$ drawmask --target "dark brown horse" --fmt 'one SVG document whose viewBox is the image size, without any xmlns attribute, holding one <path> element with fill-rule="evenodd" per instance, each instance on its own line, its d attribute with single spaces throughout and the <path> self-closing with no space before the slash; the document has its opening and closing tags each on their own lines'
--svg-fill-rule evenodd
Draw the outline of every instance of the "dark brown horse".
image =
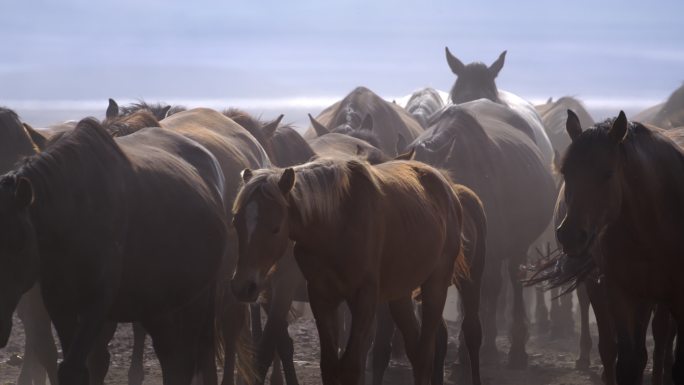
<svg viewBox="0 0 684 385">
<path fill-rule="evenodd" d="M 17 385 L 40 385 L 45 384 L 46 376 L 52 384 L 57 382 L 57 351 L 52 336 L 51 323 L 40 293 L 40 288 L 37 284 L 23 296 L 17 307 L 17 313 L 25 328 L 25 350 L 23 364 L 17 381 Z M 45 145 L 45 138 L 26 124 L 22 124 L 17 115 L 14 111 L 0 107 L 0 174 L 4 174 L 17 166 L 22 158 L 35 154 Z"/>
<path fill-rule="evenodd" d="M 378 137 L 379 143 L 369 143 L 379 148 L 388 156 L 393 157 L 397 155 L 397 141 L 400 136 L 408 143 L 412 141 L 423 131 L 419 123 L 408 114 L 404 109 L 393 103 L 387 102 L 365 87 L 358 87 L 340 101 L 327 108 L 312 120 L 312 125 L 304 135 L 307 140 L 331 132 L 346 134 L 366 140 L 368 135 L 363 132 L 371 130 Z"/>
<path fill-rule="evenodd" d="M 420 123 L 423 128 L 427 128 L 430 117 L 444 106 L 444 103 L 439 93 L 434 88 L 427 87 L 413 93 L 410 97 L 405 107 L 406 111 L 410 114 Z"/>
<path fill-rule="evenodd" d="M 204 156 L 202 163 L 211 167 L 205 174 L 214 176 L 210 184 L 198 174 L 199 163 L 193 164 L 160 148 L 135 140 L 155 136 L 155 131 L 139 132 L 126 143 L 114 141 L 94 119 L 86 119 L 43 152 L 31 158 L 16 171 L 5 175 L 0 181 L 4 234 L 13 234 L 0 242 L 2 267 L 0 311 L 0 345 L 5 346 L 11 327 L 11 315 L 20 295 L 39 280 L 47 308 L 60 338 L 65 358 L 59 369 L 59 382 L 67 384 L 88 384 L 86 360 L 107 320 L 118 321 L 141 321 L 151 335 L 162 366 L 165 384 L 189 384 L 198 373 L 213 365 L 213 321 L 216 272 L 226 248 L 226 223 L 222 213 L 219 167 L 212 155 L 195 143 L 176 135 L 177 144 Z M 202 378 L 205 383 L 216 383 L 215 374 Z"/>
<path fill-rule="evenodd" d="M 669 96 L 666 102 L 659 104 L 641 112 L 634 117 L 634 120 L 644 123 L 651 124 L 664 129 L 669 129 L 681 126 L 684 126 L 684 85 L 682 85 Z"/>
<path fill-rule="evenodd" d="M 441 173 L 421 163 L 397 161 L 374 166 L 354 160 L 320 160 L 285 170 L 269 169 L 242 172 L 245 183 L 235 202 L 235 224 L 240 240 L 240 260 L 232 285 L 237 297 L 249 301 L 255 300 L 268 272 L 283 253 L 290 239 L 296 241 L 294 255 L 307 281 L 310 303 L 316 319 L 321 345 L 321 371 L 324 384 L 358 384 L 363 373 L 376 304 L 381 300 L 389 300 L 393 315 L 404 337 L 417 384 L 428 384 L 432 370 L 436 332 L 454 269 L 464 270 L 461 246 L 461 206 L 450 184 Z M 343 300 L 349 305 L 353 317 L 351 335 L 343 356 L 338 358 L 336 315 L 338 307 Z M 411 292 L 421 286 L 423 305 L 423 320 L 420 333 L 412 308 Z"/>
<path fill-rule="evenodd" d="M 646 361 L 645 336 L 650 314 L 647 310 L 655 303 L 665 306 L 675 318 L 680 336 L 684 329 L 684 288 L 679 276 L 684 267 L 681 256 L 683 251 L 679 239 L 684 226 L 684 155 L 679 147 L 657 131 L 641 124 L 629 122 L 622 111 L 617 118 L 583 131 L 578 119 L 570 112 L 567 128 L 572 141 L 562 165 L 561 172 L 565 181 L 565 198 L 567 213 L 557 231 L 558 238 L 569 258 L 593 257 L 604 278 L 610 313 L 613 318 L 618 346 L 616 372 L 617 384 L 640 384 Z M 678 338 L 672 377 L 675 384 L 684 384 L 684 348 Z"/>
<path fill-rule="evenodd" d="M 509 352 L 509 364 L 513 367 L 524 367 L 527 361 L 525 349 L 527 330 L 519 268 L 525 262 L 528 249 L 551 220 L 555 199 L 555 185 L 549 170 L 545 167 L 538 149 L 526 133 L 503 122 L 483 124 L 463 107 L 451 105 L 432 118 L 430 126 L 411 146 L 416 152 L 416 159 L 449 171 L 454 181 L 470 188 L 481 198 L 487 214 L 488 226 L 486 247 L 487 253 L 483 292 L 483 315 L 484 331 L 483 356 L 490 360 L 497 356 L 495 341 L 496 335 L 496 305 L 501 286 L 501 269 L 504 261 L 508 261 L 508 272 L 513 288 L 513 324 L 511 330 L 511 348 Z M 473 103 L 492 103 L 487 100 Z"/>
<path fill-rule="evenodd" d="M 221 194 L 226 207 L 225 216 L 231 221 L 232 213 L 228 205 L 234 198 L 241 180 L 238 172 L 246 167 L 264 167 L 270 165 L 269 157 L 257 140 L 248 131 L 231 119 L 214 110 L 198 108 L 176 113 L 157 123 L 163 128 L 177 133 L 198 143 L 207 149 L 218 161 L 225 183 Z M 224 302 L 217 311 L 218 322 L 221 326 L 221 336 L 222 346 L 225 350 L 224 359 L 224 373 L 222 385 L 234 384 L 235 355 L 237 345 L 237 353 L 241 352 L 241 347 L 248 343 L 245 339 L 245 322 L 247 315 L 247 309 L 245 305 L 237 302 L 226 283 L 219 288 L 219 295 Z M 137 130 L 146 125 L 154 124 L 155 119 L 149 111 L 144 109 L 127 116 L 109 118 L 104 122 L 109 130 L 118 135 L 124 135 Z M 232 229 L 228 232 L 230 246 L 224 258 L 222 269 L 218 274 L 223 277 L 231 275 L 237 262 L 236 236 Z M 243 354 L 238 354 L 238 368 L 242 376 L 251 377 L 249 357 Z"/>
</svg>

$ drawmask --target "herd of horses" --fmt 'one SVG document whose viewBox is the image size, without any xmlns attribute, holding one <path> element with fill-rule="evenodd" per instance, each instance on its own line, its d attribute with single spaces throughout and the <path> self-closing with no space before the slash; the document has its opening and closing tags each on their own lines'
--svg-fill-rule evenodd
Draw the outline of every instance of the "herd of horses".
<svg viewBox="0 0 684 385">
<path fill-rule="evenodd" d="M 460 293 L 462 313 L 459 353 L 464 383 L 481 384 L 480 363 L 500 360 L 496 342 L 503 283 L 510 282 L 510 347 L 506 361 L 511 368 L 526 368 L 528 331 L 523 287 L 542 282 L 566 292 L 577 289 L 582 314 L 579 367 L 588 367 L 591 342 L 587 309 L 591 302 L 597 321 L 605 384 L 640 384 L 646 364 L 646 331 L 653 315 L 654 355 L 653 384 L 684 384 L 684 334 L 684 246 L 679 241 L 684 223 L 684 85 L 666 101 L 628 120 L 624 113 L 597 125 L 578 100 L 566 97 L 537 106 L 497 87 L 495 80 L 505 63 L 505 50 L 492 65 L 462 62 L 446 49 L 447 64 L 457 78 L 446 100 L 431 87 L 414 92 L 405 107 L 385 100 L 362 86 L 314 117 L 303 136 L 279 117 L 267 123 L 238 109 L 218 110 L 142 103 L 121 107 L 111 98 L 103 121 L 91 118 L 35 130 L 10 109 L 0 108 L 0 207 L 0 347 L 8 343 L 15 309 L 26 329 L 25 356 L 18 384 L 103 384 L 109 364 L 107 346 L 119 322 L 133 322 L 135 339 L 128 384 L 137 385 L 143 382 L 142 351 L 146 335 L 150 335 L 166 385 L 217 384 L 217 361 L 223 366 L 222 384 L 264 383 L 272 366 L 271 383 L 281 383 L 298 384 L 287 320 L 294 300 L 309 301 L 319 334 L 321 379 L 324 384 L 362 384 L 368 355 L 372 347 L 372 384 L 381 385 L 398 328 L 417 385 L 442 384 L 449 332 L 442 317 L 448 288 L 454 284 Z M 537 250 L 547 250 L 533 277 L 527 280 L 523 271 Z M 55 327 L 64 353 L 60 366 L 51 327 Z"/>
</svg>

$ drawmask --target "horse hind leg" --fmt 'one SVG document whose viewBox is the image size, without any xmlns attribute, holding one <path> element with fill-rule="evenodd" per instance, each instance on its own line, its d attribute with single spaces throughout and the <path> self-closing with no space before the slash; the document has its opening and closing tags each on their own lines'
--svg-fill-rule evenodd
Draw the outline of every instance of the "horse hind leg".
<svg viewBox="0 0 684 385">
<path fill-rule="evenodd" d="M 651 326 L 654 341 L 653 356 L 652 381 L 652 385 L 664 385 L 665 364 L 666 350 L 668 346 L 668 341 L 670 325 L 670 314 L 668 309 L 665 306 L 659 305 L 655 309 Z"/>
<path fill-rule="evenodd" d="M 103 327 L 88 358 L 89 375 L 90 377 L 89 383 L 92 385 L 101 385 L 103 384 L 110 365 L 111 356 L 108 349 L 108 342 L 112 339 L 117 328 L 117 322 L 107 322 Z"/>
<path fill-rule="evenodd" d="M 480 278 L 472 276 L 472 280 L 464 280 L 460 284 L 460 291 L 462 300 L 463 320 L 461 334 L 467 350 L 467 354 L 462 354 L 464 367 L 470 369 L 469 383 L 476 385 L 481 385 L 480 368 L 480 360 L 479 356 L 482 343 L 482 329 L 479 315 L 480 293 Z"/>
<path fill-rule="evenodd" d="M 512 325 L 510 333 L 511 339 L 511 345 L 509 353 L 509 360 L 508 364 L 511 369 L 523 369 L 527 367 L 528 356 L 525 350 L 525 346 L 528 338 L 528 331 L 526 321 L 522 284 L 519 277 L 518 265 L 514 260 L 510 260 L 508 266 L 508 271 L 513 293 L 513 298 Z M 525 255 L 523 252 L 518 255 Z"/>
<path fill-rule="evenodd" d="M 499 353 L 496 345 L 497 331 L 497 310 L 498 298 L 502 287 L 501 262 L 493 258 L 488 257 L 492 254 L 487 254 L 488 258 L 485 267 L 484 285 L 482 287 L 483 319 L 483 341 L 481 353 L 484 362 L 498 364 L 499 360 Z"/>
<path fill-rule="evenodd" d="M 131 361 L 128 373 L 128 385 L 142 385 L 144 378 L 144 370 L 143 366 L 145 342 L 146 338 L 146 332 L 140 323 L 136 322 L 132 324 L 133 334 L 133 348 L 131 357 Z"/>
<path fill-rule="evenodd" d="M 392 350 L 392 340 L 395 330 L 395 324 L 391 317 L 391 312 L 388 303 L 378 305 L 376 313 L 376 331 L 373 343 L 373 385 L 381 385 L 383 380 L 384 374 L 389 364 Z"/>
<path fill-rule="evenodd" d="M 450 285 L 451 278 L 451 274 L 446 275 L 444 271 L 437 271 L 421 286 L 422 296 L 422 319 L 421 330 L 417 353 L 417 365 L 414 369 L 414 376 L 416 380 L 416 384 L 423 385 L 428 385 L 431 378 L 435 375 L 433 371 L 434 366 L 435 348 L 437 335 L 440 324 L 443 320 L 442 316 L 447 294 L 447 290 Z"/>
<path fill-rule="evenodd" d="M 580 352 L 579 357 L 575 364 L 576 368 L 582 370 L 587 370 L 590 366 L 590 354 L 592 346 L 592 342 L 589 323 L 589 307 L 590 303 L 588 294 L 587 292 L 586 283 L 581 283 L 577 288 L 578 301 L 581 321 L 580 326 Z"/>
</svg>

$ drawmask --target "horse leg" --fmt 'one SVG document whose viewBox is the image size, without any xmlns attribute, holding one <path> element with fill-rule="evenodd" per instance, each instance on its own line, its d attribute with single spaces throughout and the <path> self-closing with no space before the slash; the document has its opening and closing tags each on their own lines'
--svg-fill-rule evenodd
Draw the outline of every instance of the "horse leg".
<svg viewBox="0 0 684 385">
<path fill-rule="evenodd" d="M 417 364 L 417 355 L 418 343 L 420 335 L 420 328 L 413 309 L 413 303 L 410 297 L 406 297 L 388 302 L 391 315 L 403 338 L 406 354 L 413 368 L 416 368 Z"/>
<path fill-rule="evenodd" d="M 223 287 L 218 289 L 223 291 L 223 302 L 220 309 L 218 310 L 220 315 L 218 321 L 221 327 L 221 344 L 223 345 L 224 371 L 221 385 L 235 385 L 236 352 L 239 338 L 242 338 L 241 334 L 245 328 L 247 313 L 247 305 L 237 302 L 228 284 Z"/>
<path fill-rule="evenodd" d="M 484 284 L 482 288 L 483 318 L 483 332 L 482 357 L 485 362 L 498 363 L 499 355 L 496 344 L 497 332 L 497 307 L 498 299 L 501 288 L 502 277 L 501 274 L 501 262 L 493 258 L 489 258 L 485 267 L 485 273 Z"/>
<path fill-rule="evenodd" d="M 616 385 L 616 378 L 615 367 L 617 356 L 617 343 L 612 315 L 610 313 L 607 295 L 604 283 L 599 283 L 591 279 L 587 279 L 584 284 L 589 299 L 595 315 L 597 323 L 599 337 L 598 348 L 603 367 L 603 381 L 605 385 Z"/>
<path fill-rule="evenodd" d="M 590 354 L 592 346 L 592 342 L 589 323 L 589 307 L 590 303 L 585 282 L 576 287 L 581 320 L 580 337 L 580 353 L 575 365 L 576 369 L 585 370 L 590 367 Z"/>
<path fill-rule="evenodd" d="M 634 385 L 641 384 L 644 370 L 647 359 L 647 354 L 645 346 L 645 336 L 653 306 L 632 299 L 621 290 L 607 282 L 607 288 L 611 314 L 613 318 L 617 337 L 618 351 L 616 369 L 616 380 L 619 385 Z"/>
<path fill-rule="evenodd" d="M 435 375 L 433 371 L 435 351 L 435 346 L 438 328 L 443 321 L 442 315 L 447 295 L 447 290 L 451 282 L 453 269 L 444 271 L 437 269 L 428 280 L 421 285 L 422 305 L 422 318 L 420 338 L 418 343 L 417 358 L 417 367 L 414 367 L 414 376 L 416 385 L 428 385 L 431 378 Z"/>
<path fill-rule="evenodd" d="M 432 380 L 431 385 L 442 385 L 444 382 L 444 376 L 445 360 L 448 348 L 448 331 L 445 320 L 443 320 L 438 325 L 435 341 L 435 353 L 434 358 Z"/>
<path fill-rule="evenodd" d="M 653 356 L 652 381 L 652 385 L 663 385 L 665 369 L 664 368 L 666 352 L 668 342 L 670 323 L 670 314 L 668 309 L 662 305 L 657 305 L 654 312 L 652 323 L 652 332 L 654 341 Z"/>
<path fill-rule="evenodd" d="M 132 325 L 134 341 L 130 367 L 128 373 L 128 381 L 129 385 L 142 385 L 144 378 L 144 370 L 143 365 L 145 342 L 147 333 L 139 322 L 134 322 Z"/>
<path fill-rule="evenodd" d="M 391 316 L 391 312 L 388 303 L 383 303 L 378 305 L 376 312 L 376 331 L 373 343 L 373 385 L 381 385 L 385 371 L 389 365 L 392 347 L 392 340 L 395 330 L 395 326 Z"/>
<path fill-rule="evenodd" d="M 536 301 L 535 308 L 535 321 L 537 333 L 540 335 L 546 335 L 549 331 L 549 311 L 546 305 L 545 298 L 545 290 L 541 287 L 537 286 L 535 289 L 535 297 Z"/>
<path fill-rule="evenodd" d="M 525 350 L 525 345 L 528 339 L 528 335 L 524 305 L 524 301 L 522 293 L 522 284 L 519 278 L 518 264 L 514 260 L 510 260 L 508 266 L 508 271 L 513 293 L 513 305 L 511 335 L 511 345 L 509 353 L 509 367 L 516 369 L 522 369 L 526 367 L 528 356 Z M 523 252 L 517 255 L 525 255 Z"/>
<path fill-rule="evenodd" d="M 269 385 L 284 385 L 284 381 L 282 373 L 282 367 L 281 360 L 277 352 L 274 356 L 272 365 L 272 369 Z"/>
<path fill-rule="evenodd" d="M 109 321 L 105 323 L 88 358 L 89 377 L 90 377 L 89 383 L 92 385 L 100 385 L 104 384 L 104 380 L 109 369 L 111 356 L 108 349 L 108 344 L 116 332 L 117 324 L 118 323 Z"/>
<path fill-rule="evenodd" d="M 38 284 L 23 296 L 17 310 L 19 317 L 24 325 L 26 337 L 24 363 L 17 381 L 17 385 L 45 385 L 46 374 L 51 384 L 57 384 L 57 351 L 52 334 L 51 321 L 42 299 L 39 285 Z"/>
<path fill-rule="evenodd" d="M 674 363 L 672 367 L 672 380 L 675 385 L 684 385 L 684 320 L 680 315 L 677 319 L 677 333 Z"/>
<path fill-rule="evenodd" d="M 674 362 L 674 356 L 673 351 L 674 345 L 674 341 L 677 335 L 677 327 L 673 317 L 670 316 L 669 328 L 668 333 L 667 340 L 665 348 L 664 367 L 663 384 L 670 385 L 674 384 L 672 377 L 672 373 Z M 677 338 L 678 340 L 681 338 Z"/>
<path fill-rule="evenodd" d="M 338 323 L 338 308 L 341 301 L 336 298 L 327 298 L 323 295 L 318 293 L 309 284 L 308 289 L 309 299 L 312 312 L 314 316 L 319 336 L 321 357 L 320 362 L 321 377 L 324 385 L 339 385 L 339 363 L 338 352 L 339 348 L 338 341 L 339 336 Z"/>
<path fill-rule="evenodd" d="M 479 277 L 471 277 L 471 280 L 463 279 L 460 283 L 460 288 L 463 316 L 462 328 L 461 332 L 467 349 L 467 360 L 462 362 L 463 365 L 470 368 L 470 383 L 477 385 L 481 385 L 480 370 L 480 362 L 479 355 L 482 342 L 482 329 L 479 316 L 480 296 L 480 289 L 481 283 Z"/>
<path fill-rule="evenodd" d="M 377 288 L 372 284 L 368 284 L 358 289 L 347 301 L 351 315 L 351 322 L 350 335 L 344 352 L 340 360 L 340 380 L 343 385 L 356 385 L 363 381 L 363 377 L 365 372 L 367 354 L 370 344 L 373 322 L 375 315 L 377 304 Z"/>
</svg>

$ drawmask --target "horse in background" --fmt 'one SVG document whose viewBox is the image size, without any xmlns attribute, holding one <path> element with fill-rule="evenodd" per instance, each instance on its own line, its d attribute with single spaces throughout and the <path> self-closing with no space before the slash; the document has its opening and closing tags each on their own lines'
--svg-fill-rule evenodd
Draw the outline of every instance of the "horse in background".
<svg viewBox="0 0 684 385">
<path fill-rule="evenodd" d="M 640 384 L 646 363 L 645 336 L 650 314 L 648 310 L 654 304 L 665 306 L 675 319 L 679 334 L 684 330 L 684 288 L 677 275 L 684 269 L 680 238 L 684 213 L 684 155 L 679 147 L 656 130 L 639 123 L 630 123 L 621 111 L 618 117 L 583 131 L 578 119 L 569 114 L 567 129 L 572 141 L 563 162 L 561 170 L 565 183 L 565 201 L 567 213 L 557 231 L 559 240 L 566 254 L 581 263 L 591 257 L 604 277 L 609 311 L 614 322 L 617 347 L 616 381 L 620 384 Z M 684 348 L 679 337 L 671 376 L 675 384 L 684 383 Z"/>
<path fill-rule="evenodd" d="M 427 87 L 414 92 L 410 97 L 405 107 L 406 111 L 414 117 L 420 124 L 423 128 L 427 128 L 430 117 L 445 106 L 441 96 L 438 91 L 429 87 Z"/>
<path fill-rule="evenodd" d="M 549 223 L 553 212 L 555 185 L 549 170 L 545 167 L 539 150 L 530 137 L 530 133 L 511 126 L 504 120 L 489 119 L 485 122 L 479 121 L 488 114 L 472 114 L 466 106 L 449 106 L 431 119 L 431 126 L 408 147 L 416 151 L 416 159 L 448 171 L 455 182 L 466 186 L 473 190 L 482 201 L 485 209 L 488 224 L 486 246 L 487 253 L 482 292 L 484 337 L 482 355 L 486 360 L 496 360 L 498 356 L 495 340 L 497 335 L 496 324 L 497 301 L 501 287 L 501 274 L 503 261 L 508 261 L 508 272 L 513 290 L 513 321 L 511 331 L 511 347 L 509 353 L 509 365 L 513 367 L 524 367 L 528 361 L 525 346 L 527 335 L 526 318 L 523 300 L 519 266 L 524 264 L 529 247 Z M 485 104 L 481 108 L 495 104 L 486 100 L 478 100 L 469 104 Z"/>
<path fill-rule="evenodd" d="M 304 137 L 308 140 L 333 132 L 352 136 L 368 141 L 372 145 L 380 149 L 387 155 L 392 158 L 398 155 L 397 148 L 398 138 L 403 138 L 404 143 L 408 143 L 414 140 L 423 129 L 418 122 L 409 115 L 404 109 L 393 103 L 387 102 L 365 87 L 357 87 L 343 99 L 322 111 L 312 122 L 312 126 L 305 132 Z M 377 143 L 373 142 L 368 135 L 369 130 L 373 132 L 378 139 Z"/>
<path fill-rule="evenodd" d="M 665 102 L 649 108 L 641 112 L 634 116 L 634 121 L 650 124 L 663 129 L 672 129 L 680 126 L 684 126 L 684 84 L 672 93 Z"/>
</svg>

